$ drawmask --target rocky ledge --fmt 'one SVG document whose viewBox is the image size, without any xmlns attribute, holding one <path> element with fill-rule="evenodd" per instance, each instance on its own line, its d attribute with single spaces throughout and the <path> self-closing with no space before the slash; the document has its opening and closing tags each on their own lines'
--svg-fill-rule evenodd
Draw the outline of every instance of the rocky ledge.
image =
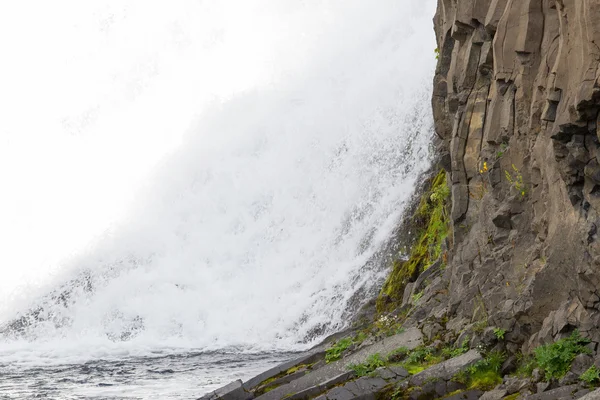
<svg viewBox="0 0 600 400">
<path fill-rule="evenodd" d="M 583 379 L 593 361 L 587 353 L 586 340 L 575 334 L 547 351 L 557 351 L 558 359 L 573 359 L 564 365 L 568 370 L 562 373 L 560 380 L 553 380 L 554 368 L 534 368 L 535 360 L 528 361 L 533 369 L 514 370 L 515 363 L 502 352 L 493 350 L 486 350 L 483 344 L 476 349 L 469 349 L 467 337 L 460 346 L 443 344 L 440 340 L 428 344 L 417 327 L 379 339 L 366 337 L 363 332 L 347 332 L 348 335 L 323 347 L 319 346 L 301 357 L 280 365 L 245 382 L 237 381 L 206 395 L 198 400 L 277 400 L 281 399 L 304 400 L 401 399 L 421 400 L 426 399 L 485 399 L 489 400 L 512 399 L 550 400 L 563 399 L 600 399 L 600 389 L 592 391 L 593 379 Z M 566 354 L 562 349 L 571 349 L 572 353 Z M 513 371 L 510 375 L 501 376 L 506 371 Z M 501 340 L 496 334 L 496 342 Z"/>
</svg>

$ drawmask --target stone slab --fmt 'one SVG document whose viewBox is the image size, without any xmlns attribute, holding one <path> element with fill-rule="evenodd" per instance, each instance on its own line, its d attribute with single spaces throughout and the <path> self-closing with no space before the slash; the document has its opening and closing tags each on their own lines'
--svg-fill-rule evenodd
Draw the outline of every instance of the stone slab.
<svg viewBox="0 0 600 400">
<path fill-rule="evenodd" d="M 381 341 L 365 347 L 354 353 L 342 359 L 324 366 L 294 381 L 265 393 L 256 398 L 262 400 L 279 400 L 287 395 L 292 394 L 300 393 L 310 388 L 317 387 L 321 384 L 335 377 L 348 372 L 347 365 L 361 363 L 365 361 L 367 357 L 375 353 L 386 355 L 393 350 L 403 346 L 412 349 L 422 344 L 422 333 L 416 328 L 412 328 L 402 333 L 386 338 Z"/>
</svg>

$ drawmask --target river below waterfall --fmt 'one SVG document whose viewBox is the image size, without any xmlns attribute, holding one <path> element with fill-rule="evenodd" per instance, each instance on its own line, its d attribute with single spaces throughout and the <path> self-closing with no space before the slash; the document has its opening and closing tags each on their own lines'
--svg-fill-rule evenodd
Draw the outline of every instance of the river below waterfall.
<svg viewBox="0 0 600 400">
<path fill-rule="evenodd" d="M 0 399 L 31 399 L 35 398 L 72 400 L 80 399 L 195 399 L 207 392 L 239 379 L 245 380 L 275 365 L 294 357 L 293 353 L 276 353 L 248 354 L 217 352 L 210 353 L 196 352 L 176 353 L 158 352 L 154 356 L 142 357 L 123 357 L 117 360 L 99 360 L 73 364 L 41 365 L 30 365 L 0 364 Z"/>
</svg>

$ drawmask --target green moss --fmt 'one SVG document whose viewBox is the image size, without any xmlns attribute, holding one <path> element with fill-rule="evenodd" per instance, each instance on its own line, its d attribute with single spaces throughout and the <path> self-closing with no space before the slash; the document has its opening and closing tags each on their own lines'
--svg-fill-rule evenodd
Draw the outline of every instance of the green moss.
<svg viewBox="0 0 600 400">
<path fill-rule="evenodd" d="M 269 385 L 269 384 L 277 379 L 278 379 L 284 375 L 281 374 L 279 374 L 275 376 L 267 379 L 260 383 L 259 386 L 265 386 Z"/>
<path fill-rule="evenodd" d="M 416 242 L 412 247 L 409 259 L 405 261 L 398 259 L 393 261 L 392 270 L 382 288 L 377 301 L 377 311 L 380 313 L 394 309 L 402 300 L 405 286 L 408 282 L 413 281 L 442 255 L 442 244 L 448 233 L 448 220 L 447 209 L 450 190 L 446 183 L 446 172 L 442 169 L 432 181 L 430 189 L 424 193 L 413 217 L 415 225 L 421 229 Z"/>
<path fill-rule="evenodd" d="M 280 386 L 279 384 L 271 384 L 275 381 L 279 379 L 303 369 L 309 369 L 313 364 L 299 364 L 270 378 L 266 379 L 256 386 L 254 393 L 256 395 L 260 395 L 268 392 Z"/>
<path fill-rule="evenodd" d="M 268 387 L 264 389 L 263 394 L 273 390 L 279 386 L 280 385 L 274 385 L 269 387 Z"/>
<path fill-rule="evenodd" d="M 427 368 L 427 366 L 414 364 L 403 364 L 403 366 L 407 371 L 409 374 L 414 375 L 420 372 L 421 372 Z"/>
<path fill-rule="evenodd" d="M 286 375 L 289 375 L 298 371 L 302 369 L 306 369 L 310 367 L 312 365 L 308 364 L 300 364 L 291 368 L 286 371 Z"/>
<path fill-rule="evenodd" d="M 401 366 L 407 370 L 412 375 L 416 374 L 444 360 L 443 356 L 436 355 L 433 348 L 422 346 L 420 346 L 410 351 L 406 352 L 404 347 L 397 349 L 388 355 L 388 361 L 397 361 L 392 364 Z"/>
<path fill-rule="evenodd" d="M 516 393 L 511 395 L 510 395 L 503 398 L 503 400 L 516 400 L 520 395 L 520 393 Z"/>
<path fill-rule="evenodd" d="M 499 384 L 502 383 L 502 377 L 500 373 L 501 368 L 506 356 L 504 353 L 495 351 L 490 353 L 483 359 L 456 374 L 453 378 L 453 381 L 466 385 L 470 389 L 477 389 L 487 391 L 492 389 Z"/>
<path fill-rule="evenodd" d="M 485 370 L 481 371 L 477 371 L 471 375 L 469 389 L 479 389 L 485 391 L 492 390 L 496 386 L 502 382 L 502 378 L 497 371 L 489 370 Z"/>
<path fill-rule="evenodd" d="M 449 398 L 456 395 L 460 394 L 464 392 L 464 390 L 460 389 L 454 391 L 450 393 L 449 393 L 442 398 L 443 399 Z"/>
</svg>

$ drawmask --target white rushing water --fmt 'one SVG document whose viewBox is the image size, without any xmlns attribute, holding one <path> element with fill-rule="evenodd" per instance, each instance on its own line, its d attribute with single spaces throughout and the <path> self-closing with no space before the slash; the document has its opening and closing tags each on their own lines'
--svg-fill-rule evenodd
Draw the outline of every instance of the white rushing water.
<svg viewBox="0 0 600 400">
<path fill-rule="evenodd" d="M 345 324 L 344 313 L 357 290 L 373 291 L 385 272 L 372 259 L 389 238 L 420 173 L 428 166 L 431 134 L 430 89 L 435 61 L 432 23 L 435 1 L 389 0 L 237 0 L 159 2 L 127 1 L 16 2 L 0 5 L 0 34 L 4 61 L 0 67 L 0 101 L 5 112 L 0 122 L 0 243 L 0 325 L 6 328 L 0 343 L 0 361 L 35 364 L 79 362 L 91 359 L 226 349 L 244 352 L 299 350 Z"/>
</svg>

